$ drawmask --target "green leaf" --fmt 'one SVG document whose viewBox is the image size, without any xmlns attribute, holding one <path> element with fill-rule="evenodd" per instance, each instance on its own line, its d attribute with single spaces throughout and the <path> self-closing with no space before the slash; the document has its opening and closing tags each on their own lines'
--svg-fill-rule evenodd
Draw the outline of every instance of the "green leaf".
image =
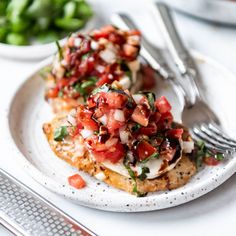
<svg viewBox="0 0 236 236">
<path fill-rule="evenodd" d="M 132 179 L 135 180 L 136 178 L 134 171 L 131 169 L 130 164 L 131 163 L 129 163 L 127 158 L 124 158 L 124 159 L 123 163 L 129 174 Z"/>
<path fill-rule="evenodd" d="M 97 77 L 93 76 L 90 77 L 86 80 L 88 81 L 86 81 L 81 84 L 81 88 L 84 89 L 85 89 L 96 84 L 97 80 Z"/>
<path fill-rule="evenodd" d="M 142 193 L 138 191 L 136 177 L 135 172 L 131 169 L 129 161 L 127 157 L 125 157 L 123 161 L 123 163 L 127 170 L 131 178 L 134 182 L 133 189 L 133 193 L 137 193 L 135 194 L 139 197 L 143 197 L 147 195 L 147 193 Z M 149 169 L 147 167 L 143 167 L 141 175 L 143 174 L 144 175 L 140 178 L 144 178 L 145 173 L 148 173 Z"/>
<path fill-rule="evenodd" d="M 151 92 L 141 92 L 141 94 L 145 95 L 147 97 L 150 108 L 153 110 L 155 109 L 154 102 L 155 104 L 155 94 Z"/>
<path fill-rule="evenodd" d="M 85 21 L 80 19 L 74 18 L 56 18 L 54 22 L 57 27 L 61 29 L 63 29 L 69 31 L 75 31 L 81 28 L 85 25 Z"/>
<path fill-rule="evenodd" d="M 216 160 L 220 161 L 224 160 L 224 154 L 220 153 L 217 153 L 215 156 Z"/>
<path fill-rule="evenodd" d="M 158 159 L 159 157 L 159 153 L 156 152 L 154 153 L 145 159 L 140 162 L 142 163 L 146 163 L 151 159 Z"/>
<path fill-rule="evenodd" d="M 100 87 L 94 89 L 91 94 L 94 95 L 100 92 L 107 92 L 111 89 L 110 88 L 107 84 L 105 84 Z"/>
<path fill-rule="evenodd" d="M 57 141 L 61 141 L 68 135 L 67 126 L 62 126 L 58 128 L 57 128 L 54 133 L 54 140 Z"/>
<path fill-rule="evenodd" d="M 135 132 L 141 128 L 141 125 L 137 123 L 131 128 L 132 133 L 133 132 Z"/>
<path fill-rule="evenodd" d="M 58 50 L 59 55 L 59 59 L 62 60 L 63 58 L 63 54 L 62 49 L 58 41 L 55 42 Z"/>
<path fill-rule="evenodd" d="M 70 1 L 64 5 L 64 17 L 67 18 L 73 18 L 75 16 L 76 10 L 76 2 Z"/>
<path fill-rule="evenodd" d="M 133 187 L 133 191 L 132 189 L 133 193 L 136 193 L 137 197 L 144 197 L 148 194 L 147 193 L 143 193 L 139 191 L 138 190 L 137 185 L 136 181 Z"/>
<path fill-rule="evenodd" d="M 90 53 L 90 52 L 87 53 L 82 55 L 81 58 L 83 60 L 87 59 L 89 57 Z"/>
<path fill-rule="evenodd" d="M 60 90 L 58 94 L 59 97 L 63 97 L 63 93 L 64 94 L 62 90 Z"/>
<path fill-rule="evenodd" d="M 29 42 L 27 42 L 27 37 L 26 39 L 25 35 L 17 33 L 9 33 L 6 37 L 6 41 L 8 44 L 17 45 L 25 45 Z"/>
<path fill-rule="evenodd" d="M 150 171 L 148 167 L 142 167 L 142 171 L 140 175 L 139 174 L 138 178 L 143 181 L 144 180 L 148 177 L 147 176 L 146 174 L 151 172 Z"/>
</svg>

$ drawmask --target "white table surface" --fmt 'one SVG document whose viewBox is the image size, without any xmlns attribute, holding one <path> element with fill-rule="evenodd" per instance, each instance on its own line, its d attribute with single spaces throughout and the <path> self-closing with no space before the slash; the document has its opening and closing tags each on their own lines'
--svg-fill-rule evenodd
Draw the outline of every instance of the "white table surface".
<svg viewBox="0 0 236 236">
<path fill-rule="evenodd" d="M 236 230 L 235 226 L 236 208 L 236 175 L 232 176 L 229 180 L 215 190 L 204 196 L 198 199 L 183 205 L 174 208 L 152 212 L 140 213 L 114 213 L 91 209 L 76 205 L 49 191 L 37 183 L 21 170 L 14 161 L 14 156 L 11 146 L 1 138 L 2 135 L 0 131 L 0 147 L 1 151 L 0 160 L 0 166 L 5 169 L 32 188 L 79 221 L 101 236 L 110 236 L 127 235 L 131 236 L 152 235 L 173 235 L 177 236 L 192 235 L 190 236 L 209 235 L 219 236 L 226 235 L 234 235 Z M 177 22 L 178 28 L 187 45 L 215 59 L 224 65 L 236 75 L 236 45 L 235 41 L 236 37 L 236 28 L 232 28 L 206 23 L 176 13 L 175 18 Z M 147 1 L 120 0 L 114 1 L 96 0 L 96 9 L 101 12 L 107 17 L 114 11 L 120 10 L 129 12 L 135 18 L 137 23 L 152 42 L 158 45 L 163 45 L 156 26 L 154 24 L 146 6 Z M 7 113 L 7 105 L 16 88 L 26 75 L 30 72 L 37 62 L 26 62 L 9 60 L 0 58 L 1 83 L 0 90 L 0 130 L 3 130 L 3 119 Z M 0 227 L 0 235 L 4 236 L 11 235 L 6 230 Z M 106 1 L 109 6 L 103 7 Z M 128 7 L 125 3 L 129 2 Z"/>
</svg>

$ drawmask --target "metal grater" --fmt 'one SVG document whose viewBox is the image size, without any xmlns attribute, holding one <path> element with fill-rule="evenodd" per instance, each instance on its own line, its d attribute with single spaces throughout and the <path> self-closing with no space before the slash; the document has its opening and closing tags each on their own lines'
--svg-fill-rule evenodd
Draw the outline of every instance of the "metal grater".
<svg viewBox="0 0 236 236">
<path fill-rule="evenodd" d="M 82 225 L 52 204 L 35 192 L 20 182 L 0 168 L 0 223 L 2 224 L 16 235 L 39 236 L 95 236 L 96 234 L 87 229 Z"/>
</svg>

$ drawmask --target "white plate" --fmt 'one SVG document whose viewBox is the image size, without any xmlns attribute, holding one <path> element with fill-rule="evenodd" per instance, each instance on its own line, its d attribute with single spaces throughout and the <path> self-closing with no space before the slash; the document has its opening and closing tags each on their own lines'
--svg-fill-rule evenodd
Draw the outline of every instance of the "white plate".
<svg viewBox="0 0 236 236">
<path fill-rule="evenodd" d="M 32 176 L 37 181 L 49 189 L 69 199 L 73 200 L 79 204 L 95 208 L 111 211 L 129 212 L 148 211 L 171 207 L 185 203 L 194 199 L 212 190 L 218 186 L 231 176 L 236 171 L 236 158 L 228 157 L 223 163 L 216 167 L 204 167 L 193 177 L 189 183 L 182 187 L 171 191 L 153 193 L 143 198 L 138 198 L 125 192 L 113 188 L 80 171 L 87 183 L 87 187 L 78 191 L 67 184 L 67 177 L 78 171 L 56 157 L 50 149 L 42 130 L 42 124 L 52 118 L 52 114 L 49 105 L 43 100 L 44 90 L 44 82 L 38 75 L 39 69 L 50 63 L 52 59 L 48 59 L 42 63 L 36 71 L 30 76 L 25 81 L 19 88 L 12 100 L 8 115 L 9 125 L 9 133 L 18 149 L 19 155 L 19 162 L 26 172 Z M 228 71 L 218 64 L 210 59 L 195 52 L 194 55 L 198 64 L 204 80 L 203 86 L 207 93 L 206 99 L 215 112 L 217 112 L 225 130 L 231 134 L 236 134 L 236 123 L 232 108 L 235 106 L 236 96 L 235 90 L 236 84 L 236 80 Z M 158 81 L 157 95 L 165 94 L 173 105 L 175 118 L 178 120 L 181 108 L 181 103 L 167 83 Z"/>
<path fill-rule="evenodd" d="M 33 45 L 21 46 L 11 45 L 3 43 L 0 43 L 0 56 L 6 57 L 9 58 L 27 60 L 36 60 L 48 57 L 48 56 L 52 55 L 57 51 L 57 47 L 54 41 L 50 43 L 44 44 L 37 44 Z M 92 17 L 91 20 L 89 20 L 84 28 L 78 31 L 79 32 L 85 32 L 91 30 L 94 26 L 96 21 L 96 17 Z M 66 36 L 65 38 L 60 40 L 59 42 L 62 46 L 64 44 L 67 38 Z"/>
</svg>

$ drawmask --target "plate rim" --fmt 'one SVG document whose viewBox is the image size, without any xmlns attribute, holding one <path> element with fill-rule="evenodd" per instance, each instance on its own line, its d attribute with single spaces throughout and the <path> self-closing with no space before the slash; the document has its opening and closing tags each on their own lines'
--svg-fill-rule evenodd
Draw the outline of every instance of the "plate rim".
<svg viewBox="0 0 236 236">
<path fill-rule="evenodd" d="M 77 191 L 68 185 L 64 186 L 41 172 L 32 164 L 28 160 L 18 148 L 15 142 L 11 130 L 10 123 L 10 119 L 11 112 L 17 93 L 24 85 L 28 81 L 43 67 L 49 64 L 53 60 L 53 56 L 50 57 L 41 62 L 33 68 L 31 72 L 17 86 L 12 96 L 8 105 L 8 110 L 6 118 L 7 135 L 8 139 L 11 143 L 11 145 L 16 153 L 15 157 L 23 170 L 36 181 L 51 191 L 75 202 L 78 204 L 93 208 L 109 211 L 122 212 L 140 212 L 158 210 L 183 204 L 193 200 L 211 191 L 220 185 L 233 175 L 236 171 L 236 158 L 232 159 L 227 165 L 227 171 L 224 171 L 225 168 L 221 168 L 218 175 L 222 175 L 217 182 L 213 181 L 210 179 L 205 180 L 195 185 L 194 192 L 199 192 L 189 199 L 186 200 L 185 195 L 179 195 L 178 190 L 181 188 L 170 191 L 165 191 L 169 193 L 169 196 L 174 197 L 178 192 L 178 201 L 174 202 L 170 205 L 158 205 L 155 201 L 158 195 L 150 195 L 144 198 L 137 198 L 136 196 L 128 195 L 126 199 L 121 199 L 120 196 L 113 196 L 113 201 L 106 205 L 102 204 L 98 201 L 90 201 L 79 195 L 72 193 Z M 191 54 L 197 59 L 201 59 L 206 62 L 217 68 L 225 74 L 227 78 L 235 83 L 235 75 L 229 71 L 226 67 L 222 65 L 213 59 L 194 50 L 191 50 Z M 184 191 L 188 191 L 188 189 L 193 187 L 186 184 Z M 110 194 L 104 193 L 101 197 L 109 198 Z M 61 191 L 62 186 L 66 190 L 66 194 Z M 130 207 L 125 208 L 128 204 Z M 200 190 L 204 188 L 204 192 Z"/>
</svg>

